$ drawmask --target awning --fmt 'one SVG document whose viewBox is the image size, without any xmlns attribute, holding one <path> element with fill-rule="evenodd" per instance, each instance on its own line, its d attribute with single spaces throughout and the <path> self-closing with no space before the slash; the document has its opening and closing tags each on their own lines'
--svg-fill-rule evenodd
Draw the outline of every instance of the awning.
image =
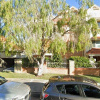
<svg viewBox="0 0 100 100">
<path fill-rule="evenodd" d="M 88 55 L 100 56 L 100 48 L 93 48 L 87 52 L 87 56 Z"/>
</svg>

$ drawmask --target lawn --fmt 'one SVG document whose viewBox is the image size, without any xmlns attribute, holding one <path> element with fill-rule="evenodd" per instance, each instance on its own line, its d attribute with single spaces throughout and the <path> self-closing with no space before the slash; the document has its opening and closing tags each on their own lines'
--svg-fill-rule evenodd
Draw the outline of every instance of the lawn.
<svg viewBox="0 0 100 100">
<path fill-rule="evenodd" d="M 34 74 L 24 73 L 20 73 L 6 72 L 0 72 L 0 76 L 7 78 L 25 78 L 29 79 L 27 78 L 32 79 L 43 79 L 48 80 L 50 77 L 55 76 L 62 75 L 60 74 L 50 74 L 52 73 L 45 74 L 41 76 L 35 76 Z"/>
<path fill-rule="evenodd" d="M 100 83 L 100 76 L 90 76 L 84 75 L 84 76 L 92 79 L 99 83 Z"/>
<path fill-rule="evenodd" d="M 0 76 L 2 76 L 6 78 L 21 78 L 34 79 L 43 79 L 48 80 L 50 77 L 55 76 L 62 75 L 60 74 L 50 74 L 52 73 L 45 74 L 41 76 L 38 77 L 33 74 L 25 73 L 20 73 L 6 72 L 0 72 Z M 100 83 L 100 76 L 89 76 L 83 75 L 86 77 L 93 79 L 98 82 Z"/>
</svg>

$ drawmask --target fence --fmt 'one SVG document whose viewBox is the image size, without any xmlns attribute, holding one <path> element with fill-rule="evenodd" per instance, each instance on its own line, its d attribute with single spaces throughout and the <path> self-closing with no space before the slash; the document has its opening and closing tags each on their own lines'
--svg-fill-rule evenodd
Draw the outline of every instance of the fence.
<svg viewBox="0 0 100 100">
<path fill-rule="evenodd" d="M 64 63 L 62 63 L 62 66 L 64 67 L 60 68 L 55 68 L 47 67 L 47 64 L 49 63 L 45 63 L 44 66 L 44 73 L 52 73 L 59 74 L 72 75 L 87 75 L 100 76 L 100 68 L 75 68 L 74 63 L 74 61 L 69 61 L 69 66 L 68 68 L 68 64 Z M 21 67 L 21 72 L 24 73 L 22 72 L 27 73 L 37 73 L 38 69 L 39 68 L 31 68 L 29 67 L 25 68 Z M 56 63 L 51 63 L 53 67 L 53 65 Z"/>
<path fill-rule="evenodd" d="M 47 63 L 47 67 L 56 68 L 68 68 L 68 63 L 66 62 L 52 62 L 48 61 Z"/>
</svg>

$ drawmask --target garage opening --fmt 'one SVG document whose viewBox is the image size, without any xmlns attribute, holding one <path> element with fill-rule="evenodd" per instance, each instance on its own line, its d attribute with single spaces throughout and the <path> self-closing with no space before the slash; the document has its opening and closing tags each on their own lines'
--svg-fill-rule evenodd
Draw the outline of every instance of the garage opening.
<svg viewBox="0 0 100 100">
<path fill-rule="evenodd" d="M 5 67 L 7 68 L 14 67 L 14 58 L 2 58 L 5 62 Z"/>
</svg>

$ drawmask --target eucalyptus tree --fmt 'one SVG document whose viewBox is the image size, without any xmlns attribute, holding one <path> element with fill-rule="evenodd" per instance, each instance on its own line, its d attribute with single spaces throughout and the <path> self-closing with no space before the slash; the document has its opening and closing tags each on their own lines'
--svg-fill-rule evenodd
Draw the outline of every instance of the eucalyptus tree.
<svg viewBox="0 0 100 100">
<path fill-rule="evenodd" d="M 31 62 L 36 61 L 39 67 L 38 74 L 38 75 L 42 75 L 43 66 L 45 58 L 45 54 L 50 52 L 51 53 L 50 48 L 51 48 L 53 43 L 55 43 L 55 47 L 56 47 L 55 51 L 60 53 L 61 52 L 65 52 L 66 48 L 66 43 L 62 40 L 61 35 L 55 32 L 54 31 L 54 24 L 52 19 L 55 14 L 56 16 L 58 12 L 66 9 L 67 7 L 66 2 L 63 0 L 15 0 L 15 2 L 13 4 L 13 10 L 11 6 L 11 12 L 5 13 L 5 15 L 3 18 L 6 25 L 3 29 L 6 30 L 6 35 L 8 42 L 5 44 L 10 46 L 9 48 L 7 45 L 7 48 L 13 51 L 14 50 L 12 46 L 8 44 L 10 43 L 9 42 L 12 42 L 12 44 L 16 45 L 23 50 L 24 54 L 30 59 Z M 37 60 L 39 59 L 33 56 L 34 55 L 39 55 L 40 60 Z M 9 1 L 6 2 L 12 3 L 13 2 Z M 4 0 L 2 1 L 6 3 Z M 6 11 L 8 11 L 7 8 Z M 6 6 L 8 5 L 7 3 Z M 3 2 L 2 4 L 4 4 Z M 3 15 L 3 12 L 2 13 Z M 6 17 L 7 16 L 9 17 Z"/>
<path fill-rule="evenodd" d="M 100 31 L 100 29 L 98 27 L 97 20 L 95 18 L 91 18 L 87 13 L 87 9 L 84 7 L 86 7 L 85 5 L 83 6 L 79 9 L 76 11 L 71 10 L 71 9 L 67 12 L 62 15 L 62 19 L 57 22 L 57 25 L 59 29 L 59 33 L 60 31 L 64 31 L 62 35 L 69 34 L 70 34 L 70 41 L 67 42 L 67 51 L 74 53 L 76 51 L 82 51 L 87 47 L 91 46 L 91 41 L 90 34 L 94 35 L 92 36 L 96 38 L 96 36 Z M 65 24 L 66 25 L 69 27 L 66 31 L 62 28 Z M 59 16 L 61 16 L 60 14 Z"/>
<path fill-rule="evenodd" d="M 97 26 L 96 21 L 93 19 L 86 21 L 86 10 L 82 9 L 88 4 L 89 5 L 91 4 L 91 0 L 79 0 L 81 6 L 77 15 L 71 11 L 70 10 L 69 6 L 67 5 L 66 0 L 13 0 L 16 2 L 12 2 L 12 0 L 4 1 L 6 0 L 1 0 L 0 2 L 2 3 L 0 17 L 3 13 L 3 18 L 5 23 L 5 27 L 3 27 L 4 31 L 5 29 L 7 40 L 6 46 L 8 51 L 10 47 L 10 50 L 14 51 L 13 44 L 19 47 L 25 54 L 29 59 L 31 62 L 36 61 L 39 67 L 38 74 L 38 75 L 42 75 L 43 71 L 43 66 L 45 59 L 45 54 L 48 53 L 52 53 L 56 52 L 57 53 L 62 54 L 66 53 L 66 49 L 67 50 L 73 51 L 73 48 L 77 50 L 78 51 L 86 47 L 87 45 L 82 45 L 86 42 L 86 44 L 88 44 L 88 42 L 87 40 L 90 38 L 87 38 L 90 31 L 91 29 L 91 32 L 96 33 L 97 29 L 98 28 L 94 26 Z M 70 41 L 70 46 L 68 43 L 68 46 L 64 40 L 63 42 L 62 35 L 63 35 L 67 33 L 68 32 L 73 32 L 76 39 L 75 38 L 75 44 L 73 44 L 74 42 L 72 41 Z M 62 17 L 63 18 L 59 21 L 58 21 L 57 25 L 54 25 L 53 18 L 53 16 L 57 16 L 61 15 Z M 69 30 L 63 30 L 63 25 L 64 25 L 67 24 L 69 28 Z M 34 55 L 39 55 L 40 61 L 38 58 L 33 56 Z M 13 45 L 9 45 L 9 42 L 13 43 L 11 44 Z M 13 6 L 9 5 L 13 3 Z M 95 25 L 91 24 L 94 23 L 95 23 Z M 67 10 L 67 14 L 66 12 Z"/>
<path fill-rule="evenodd" d="M 11 45 L 7 43 L 9 42 L 10 44 L 10 40 L 8 39 L 5 41 L 6 40 L 1 40 L 4 39 L 5 37 L 8 38 L 7 36 L 9 33 L 10 35 L 11 30 L 9 29 L 11 29 L 10 25 L 11 27 L 12 23 L 13 9 L 12 0 L 0 0 L 0 52 L 4 51 L 5 49 L 5 53 L 8 54 L 9 49 L 11 46 Z M 4 45 L 5 43 L 5 47 Z"/>
<path fill-rule="evenodd" d="M 76 0 L 78 1 L 80 6 L 79 5 L 79 9 L 75 10 L 70 10 L 72 9 L 67 10 L 67 12 L 61 12 L 58 16 L 58 17 L 60 16 L 63 18 L 57 22 L 57 24 L 59 32 L 63 31 L 63 34 L 61 35 L 70 34 L 70 41 L 67 42 L 67 51 L 70 52 L 74 53 L 76 51 L 82 51 L 88 47 L 91 46 L 91 41 L 90 34 L 94 35 L 92 36 L 96 38 L 96 36 L 100 31 L 100 29 L 98 27 L 97 21 L 96 19 L 91 17 L 87 12 L 90 7 L 93 6 L 94 2 L 93 0 Z M 64 25 L 68 26 L 68 29 L 66 29 L 66 32 L 63 28 L 63 26 L 66 26 Z"/>
</svg>

